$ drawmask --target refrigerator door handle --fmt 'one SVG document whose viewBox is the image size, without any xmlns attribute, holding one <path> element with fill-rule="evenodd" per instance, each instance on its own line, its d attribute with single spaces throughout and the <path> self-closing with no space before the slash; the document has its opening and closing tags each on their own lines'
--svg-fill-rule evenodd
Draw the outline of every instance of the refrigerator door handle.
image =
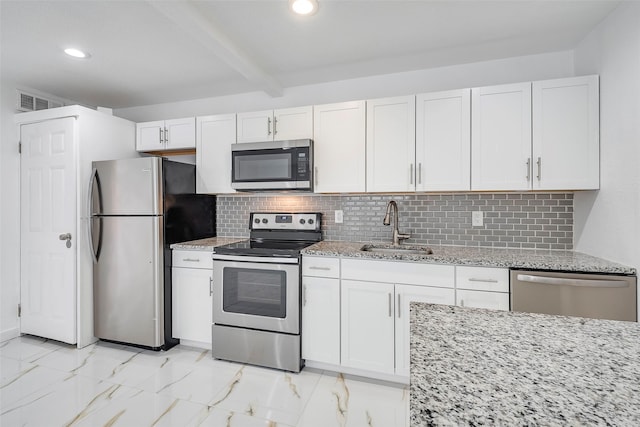
<svg viewBox="0 0 640 427">
<path fill-rule="evenodd" d="M 99 181 L 97 169 L 93 168 L 89 183 L 87 202 L 87 209 L 88 215 L 87 224 L 87 228 L 89 247 L 94 263 L 97 263 L 100 252 L 102 232 L 102 220 L 94 215 L 92 211 L 93 192 L 94 184 L 98 187 L 98 194 L 99 202 L 98 200 L 99 209 L 102 210 L 101 192 L 99 186 Z M 97 248 L 94 244 L 93 239 L 93 219 L 97 219 L 100 227 L 98 233 L 98 243 Z"/>
</svg>

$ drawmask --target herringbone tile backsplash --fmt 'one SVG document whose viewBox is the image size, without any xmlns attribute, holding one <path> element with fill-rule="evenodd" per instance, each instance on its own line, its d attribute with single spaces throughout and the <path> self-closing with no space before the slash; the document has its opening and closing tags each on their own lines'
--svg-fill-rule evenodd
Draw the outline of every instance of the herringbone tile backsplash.
<svg viewBox="0 0 640 427">
<path fill-rule="evenodd" d="M 573 193 L 484 193 L 480 194 L 441 194 L 301 195 L 247 194 L 217 196 L 217 236 L 248 237 L 249 213 L 254 211 L 311 212 L 323 212 L 322 228 L 325 240 L 376 241 L 391 241 L 391 227 L 382 224 L 387 202 L 395 199 L 399 208 L 399 228 L 401 232 L 410 234 L 411 238 L 406 243 L 423 244 L 550 249 L 573 249 Z M 485 225 L 478 227 L 472 226 L 471 211 L 483 211 Z M 334 210 L 343 210 L 344 220 L 343 224 L 335 224 Z"/>
</svg>

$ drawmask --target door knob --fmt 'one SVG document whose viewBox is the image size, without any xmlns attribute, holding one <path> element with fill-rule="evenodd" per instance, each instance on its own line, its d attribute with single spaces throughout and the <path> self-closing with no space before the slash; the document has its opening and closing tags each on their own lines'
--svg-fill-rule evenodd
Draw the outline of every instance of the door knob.
<svg viewBox="0 0 640 427">
<path fill-rule="evenodd" d="M 69 248 L 71 247 L 71 241 L 72 237 L 71 233 L 65 233 L 59 235 L 59 240 L 66 240 L 66 247 Z"/>
</svg>

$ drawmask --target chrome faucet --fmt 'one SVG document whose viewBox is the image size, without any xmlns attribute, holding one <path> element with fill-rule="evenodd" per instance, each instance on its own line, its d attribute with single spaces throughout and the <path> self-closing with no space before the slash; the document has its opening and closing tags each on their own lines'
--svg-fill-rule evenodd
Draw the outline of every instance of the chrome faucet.
<svg viewBox="0 0 640 427">
<path fill-rule="evenodd" d="M 391 211 L 393 208 L 394 219 L 394 223 L 392 235 L 392 242 L 393 246 L 399 245 L 401 240 L 405 240 L 411 237 L 409 234 L 402 234 L 399 232 L 398 221 L 398 208 L 397 203 L 393 200 L 388 202 L 385 216 L 383 220 L 383 225 L 390 225 L 390 221 Z"/>
</svg>

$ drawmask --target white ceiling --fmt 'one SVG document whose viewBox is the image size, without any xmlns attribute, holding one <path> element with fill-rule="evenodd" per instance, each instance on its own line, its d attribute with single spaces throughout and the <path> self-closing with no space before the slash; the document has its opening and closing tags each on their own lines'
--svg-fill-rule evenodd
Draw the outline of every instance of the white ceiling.
<svg viewBox="0 0 640 427">
<path fill-rule="evenodd" d="M 289 13 L 287 0 L 234 1 L 80 1 L 50 0 L 46 1 L 0 0 L 0 19 L 1 75 L 4 80 L 88 105 L 118 108 L 257 91 L 278 97 L 288 87 L 508 57 L 571 49 L 621 2 L 612 0 L 544 1 L 537 0 L 467 1 L 432 1 L 318 0 L 320 10 L 312 17 L 298 17 Z M 92 59 L 82 60 L 66 57 L 62 50 L 71 45 L 91 52 Z"/>
</svg>

